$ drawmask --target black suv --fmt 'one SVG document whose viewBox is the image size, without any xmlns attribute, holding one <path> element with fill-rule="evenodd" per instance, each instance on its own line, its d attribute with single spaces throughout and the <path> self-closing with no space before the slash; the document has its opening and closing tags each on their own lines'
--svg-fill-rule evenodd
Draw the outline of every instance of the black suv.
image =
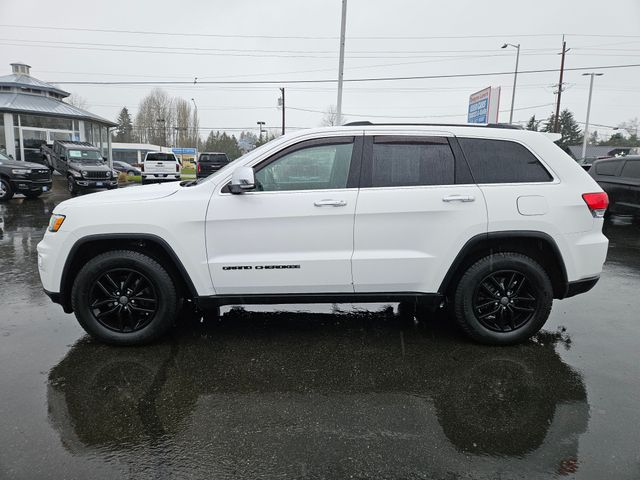
<svg viewBox="0 0 640 480">
<path fill-rule="evenodd" d="M 16 161 L 0 153 L 0 202 L 10 200 L 16 192 L 24 195 L 28 198 L 35 198 L 39 196 L 44 192 L 50 191 L 52 184 L 51 173 L 49 169 L 40 164 L 30 162 Z"/>
<path fill-rule="evenodd" d="M 213 152 L 202 152 L 198 158 L 196 172 L 196 179 L 204 178 L 219 170 L 221 168 L 225 166 L 229 163 L 229 159 L 225 153 Z"/>
<path fill-rule="evenodd" d="M 52 148 L 45 145 L 41 146 L 43 155 L 50 168 L 67 177 L 68 190 L 71 194 L 75 194 L 82 190 L 90 188 L 103 188 L 112 189 L 118 187 L 117 172 L 111 169 L 108 163 L 101 153 L 100 149 L 87 142 L 55 141 Z"/>
<path fill-rule="evenodd" d="M 633 215 L 640 219 L 640 156 L 636 155 L 630 156 L 618 157 L 598 160 L 593 163 L 589 173 L 607 193 L 609 197 L 609 212 L 613 214 Z"/>
</svg>

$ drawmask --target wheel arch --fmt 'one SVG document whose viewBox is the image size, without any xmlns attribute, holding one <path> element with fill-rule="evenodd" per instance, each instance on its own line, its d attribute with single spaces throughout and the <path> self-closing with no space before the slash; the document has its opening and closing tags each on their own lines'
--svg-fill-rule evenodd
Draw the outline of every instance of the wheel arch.
<svg viewBox="0 0 640 480">
<path fill-rule="evenodd" d="M 560 299 L 566 297 L 568 286 L 568 278 L 565 264 L 561 253 L 555 240 L 549 235 L 543 232 L 535 231 L 501 231 L 476 235 L 466 242 L 449 268 L 439 288 L 438 292 L 450 298 L 452 289 L 468 267 L 481 258 L 493 253 L 508 252 L 520 253 L 530 257 L 539 263 L 547 271 L 552 283 L 554 298 Z"/>
<path fill-rule="evenodd" d="M 98 234 L 84 237 L 77 241 L 71 249 L 63 268 L 60 285 L 60 303 L 66 313 L 72 313 L 71 298 L 71 289 L 75 278 L 78 272 L 86 262 L 97 255 L 108 251 L 125 249 L 139 252 L 152 258 L 157 261 L 166 269 L 178 289 L 178 295 L 191 298 L 198 296 L 194 285 L 184 266 L 170 245 L 159 236 L 151 234 Z"/>
</svg>

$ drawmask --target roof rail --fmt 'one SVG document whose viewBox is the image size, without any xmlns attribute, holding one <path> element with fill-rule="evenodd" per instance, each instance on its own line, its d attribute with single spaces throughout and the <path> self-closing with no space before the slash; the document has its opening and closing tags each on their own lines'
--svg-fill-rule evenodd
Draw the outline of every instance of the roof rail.
<svg viewBox="0 0 640 480">
<path fill-rule="evenodd" d="M 515 129 L 521 130 L 524 129 L 521 125 L 505 123 L 474 124 L 460 123 L 462 124 L 441 123 L 375 123 L 368 121 L 356 121 L 344 124 L 343 126 L 433 126 L 456 127 L 467 127 L 490 128 Z"/>
</svg>

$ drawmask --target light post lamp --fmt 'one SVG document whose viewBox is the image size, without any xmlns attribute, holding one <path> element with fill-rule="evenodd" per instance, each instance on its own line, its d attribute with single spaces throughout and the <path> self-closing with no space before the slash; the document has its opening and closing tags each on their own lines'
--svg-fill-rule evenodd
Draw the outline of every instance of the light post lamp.
<svg viewBox="0 0 640 480">
<path fill-rule="evenodd" d="M 263 128 L 265 124 L 265 122 L 263 121 L 258 121 L 257 124 L 259 127 L 259 138 L 260 142 L 262 142 Z"/>
<path fill-rule="evenodd" d="M 602 76 L 604 73 L 583 73 L 582 76 L 590 76 L 590 85 L 589 89 L 587 111 L 586 116 L 585 127 L 583 135 L 583 140 L 582 153 L 581 158 L 583 163 L 585 162 L 588 137 L 588 133 L 590 114 L 591 103 L 593 87 L 594 79 L 595 76 Z"/>
<path fill-rule="evenodd" d="M 517 79 L 519 59 L 520 49 L 520 44 L 515 45 L 510 43 L 506 43 L 500 48 L 505 49 L 510 46 L 516 48 L 517 51 L 516 58 L 512 95 L 509 121 L 510 125 L 513 121 L 513 116 L 515 96 Z"/>
</svg>

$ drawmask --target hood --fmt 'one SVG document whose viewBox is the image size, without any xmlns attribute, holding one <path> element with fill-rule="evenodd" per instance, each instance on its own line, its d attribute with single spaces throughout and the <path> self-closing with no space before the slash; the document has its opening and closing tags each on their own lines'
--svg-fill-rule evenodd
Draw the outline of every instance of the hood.
<svg viewBox="0 0 640 480">
<path fill-rule="evenodd" d="M 12 168 L 19 168 L 42 169 L 48 169 L 45 165 L 39 163 L 19 161 L 13 160 L 6 160 L 0 159 L 0 166 L 4 166 Z"/>
<path fill-rule="evenodd" d="M 180 182 L 168 182 L 168 183 L 140 186 L 136 185 L 128 187 L 122 187 L 112 190 L 86 194 L 61 202 L 55 209 L 55 213 L 61 213 L 69 207 L 83 207 L 93 205 L 115 204 L 128 203 L 130 204 L 154 200 L 169 196 L 177 192 L 180 188 Z"/>
</svg>

